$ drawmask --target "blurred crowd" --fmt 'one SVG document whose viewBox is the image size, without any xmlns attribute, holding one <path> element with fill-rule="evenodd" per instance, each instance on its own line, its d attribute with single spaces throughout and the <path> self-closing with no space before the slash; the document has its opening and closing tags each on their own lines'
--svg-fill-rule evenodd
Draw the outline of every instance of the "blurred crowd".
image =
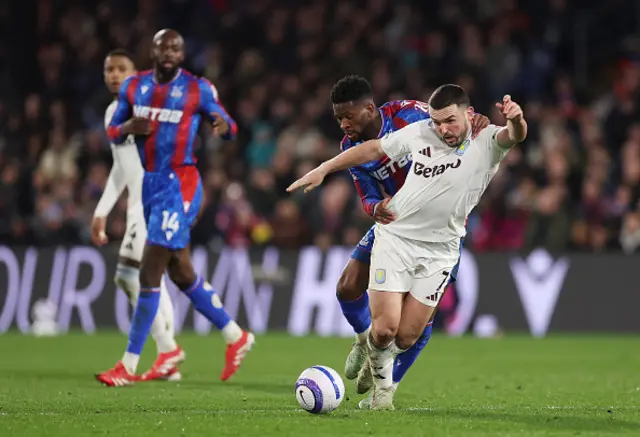
<svg viewBox="0 0 640 437">
<path fill-rule="evenodd" d="M 470 220 L 466 246 L 477 251 L 510 251 L 543 246 L 555 251 L 635 251 L 640 244 L 640 7 L 632 0 L 585 1 L 553 0 L 392 0 L 250 0 L 27 0 L 0 3 L 0 24 L 6 37 L 0 39 L 0 239 L 1 243 L 43 245 L 89 243 L 88 226 L 110 170 L 111 156 L 103 125 L 104 111 L 111 99 L 102 81 L 103 56 L 111 49 L 123 46 L 135 54 L 139 68 L 148 68 L 151 38 L 159 28 L 174 27 L 185 35 L 188 57 L 185 67 L 210 79 L 217 87 L 224 104 L 240 126 L 237 142 L 224 142 L 203 132 L 197 153 L 206 191 L 206 211 L 192 234 L 196 244 L 219 246 L 275 245 L 286 248 L 356 244 L 373 221 L 364 213 L 348 175 L 337 175 L 310 196 L 289 196 L 284 192 L 289 183 L 321 161 L 335 155 L 342 135 L 332 115 L 329 93 L 333 83 L 345 74 L 361 74 L 371 81 L 378 104 L 397 98 L 426 100 L 437 85 L 452 81 L 468 89 L 477 112 L 485 113 L 497 124 L 504 124 L 493 103 L 507 93 L 523 106 L 530 127 L 527 142 L 510 153 Z M 109 219 L 109 237 L 116 241 L 123 237 L 126 202 L 122 199 Z"/>
</svg>

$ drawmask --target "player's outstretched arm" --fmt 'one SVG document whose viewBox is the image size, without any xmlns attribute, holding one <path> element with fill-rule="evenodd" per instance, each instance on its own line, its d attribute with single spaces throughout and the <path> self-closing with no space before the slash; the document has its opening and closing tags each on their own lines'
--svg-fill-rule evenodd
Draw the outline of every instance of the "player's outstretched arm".
<svg viewBox="0 0 640 437">
<path fill-rule="evenodd" d="M 287 189 L 288 192 L 292 192 L 300 188 L 304 188 L 305 193 L 321 185 L 324 179 L 328 174 L 366 163 L 380 158 L 385 155 L 380 140 L 376 139 L 365 142 L 357 146 L 346 150 L 330 160 L 326 161 L 318 167 L 290 185 Z"/>
<path fill-rule="evenodd" d="M 527 133 L 527 124 L 524 118 L 522 108 L 512 100 L 510 95 L 505 95 L 502 102 L 495 103 L 507 121 L 507 128 L 502 130 L 497 134 L 496 139 L 499 146 L 505 148 L 510 148 L 517 144 L 522 142 L 525 140 Z"/>
</svg>

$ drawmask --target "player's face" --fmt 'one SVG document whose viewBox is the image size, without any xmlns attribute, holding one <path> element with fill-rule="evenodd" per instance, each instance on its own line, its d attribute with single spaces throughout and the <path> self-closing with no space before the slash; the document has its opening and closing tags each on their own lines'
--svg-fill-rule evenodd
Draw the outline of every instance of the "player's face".
<svg viewBox="0 0 640 437">
<path fill-rule="evenodd" d="M 430 108 L 430 116 L 439 135 L 450 147 L 457 147 L 465 141 L 471 130 L 471 122 L 473 115 L 473 107 L 460 107 L 457 105 L 451 105 L 445 108 L 437 110 Z"/>
<path fill-rule="evenodd" d="M 131 60 L 125 56 L 110 56 L 105 59 L 104 66 L 104 80 L 111 94 L 115 95 L 118 93 L 123 82 L 127 77 L 135 74 L 136 70 Z"/>
<path fill-rule="evenodd" d="M 184 46 L 182 38 L 178 35 L 167 33 L 153 42 L 152 56 L 156 66 L 156 68 L 164 73 L 170 73 L 175 72 L 184 59 Z"/>
<path fill-rule="evenodd" d="M 352 140 L 356 140 L 366 127 L 375 119 L 376 111 L 375 105 L 369 101 L 364 102 L 351 102 L 336 104 L 333 105 L 334 115 L 344 133 Z"/>
</svg>

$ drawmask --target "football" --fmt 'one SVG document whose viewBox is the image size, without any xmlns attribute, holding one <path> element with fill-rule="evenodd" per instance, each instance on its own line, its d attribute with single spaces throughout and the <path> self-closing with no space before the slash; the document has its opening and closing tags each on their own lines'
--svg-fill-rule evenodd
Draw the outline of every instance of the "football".
<svg viewBox="0 0 640 437">
<path fill-rule="evenodd" d="M 343 380 L 340 376 L 334 369 L 324 366 L 312 366 L 301 373 L 296 383 L 295 390 L 296 398 L 300 406 L 305 410 L 313 414 L 325 414 L 337 409 L 345 397 L 345 388 Z"/>
</svg>

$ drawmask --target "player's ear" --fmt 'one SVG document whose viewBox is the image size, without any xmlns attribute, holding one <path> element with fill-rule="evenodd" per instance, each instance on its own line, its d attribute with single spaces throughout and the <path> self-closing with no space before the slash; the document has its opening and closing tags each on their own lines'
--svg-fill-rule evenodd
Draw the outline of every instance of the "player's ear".
<svg viewBox="0 0 640 437">
<path fill-rule="evenodd" d="M 473 118 L 473 116 L 475 112 L 473 106 L 469 106 L 466 110 L 466 113 L 467 117 L 469 120 L 470 122 Z"/>
<path fill-rule="evenodd" d="M 368 101 L 366 106 L 367 110 L 371 115 L 375 114 L 375 113 L 377 109 L 373 101 Z"/>
</svg>

